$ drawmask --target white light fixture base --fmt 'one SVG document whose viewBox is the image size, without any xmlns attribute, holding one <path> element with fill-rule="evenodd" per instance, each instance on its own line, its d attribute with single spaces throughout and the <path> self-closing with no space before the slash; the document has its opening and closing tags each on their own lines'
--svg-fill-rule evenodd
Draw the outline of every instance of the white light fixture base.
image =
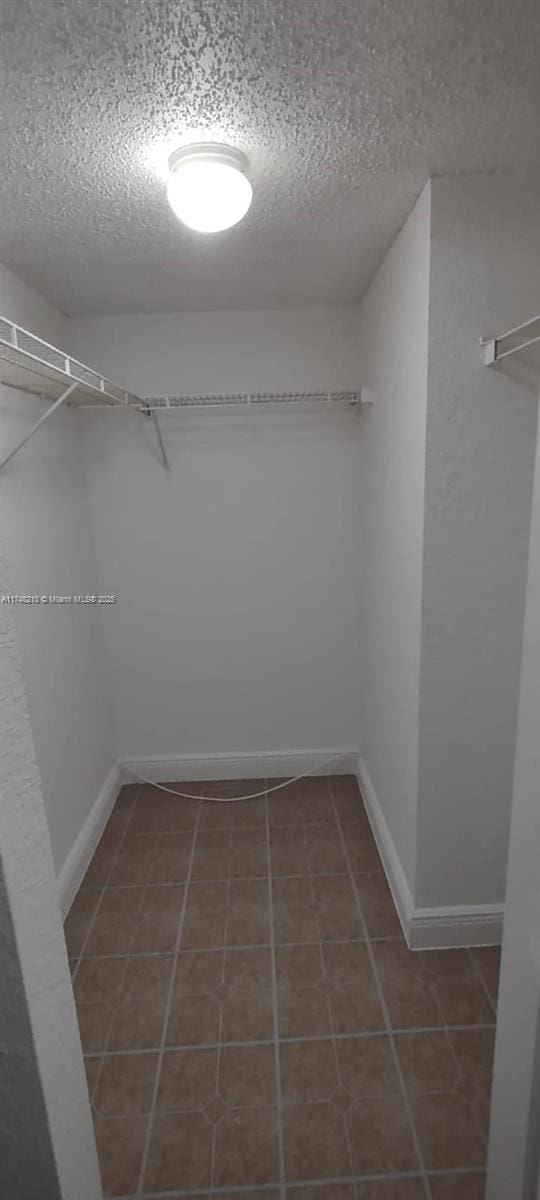
<svg viewBox="0 0 540 1200">
<path fill-rule="evenodd" d="M 167 190 L 167 197 L 175 215 L 186 225 L 197 232 L 212 233 L 230 228 L 243 218 L 249 209 L 252 198 L 252 188 L 247 175 L 248 161 L 244 153 L 229 146 L 212 143 L 202 143 L 179 147 L 169 158 L 170 175 Z"/>
</svg>

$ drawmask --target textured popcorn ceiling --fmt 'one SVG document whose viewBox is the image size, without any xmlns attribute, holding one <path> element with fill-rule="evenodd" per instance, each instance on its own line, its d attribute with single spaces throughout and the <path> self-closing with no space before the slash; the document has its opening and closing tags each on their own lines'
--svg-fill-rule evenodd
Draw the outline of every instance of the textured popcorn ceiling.
<svg viewBox="0 0 540 1200">
<path fill-rule="evenodd" d="M 540 8 L 535 0 L 28 0 L 4 0 L 0 18 L 0 258 L 68 313 L 349 304 L 357 301 L 429 174 L 539 164 L 540 60 Z M 247 219 L 232 231 L 207 237 L 187 232 L 169 212 L 164 193 L 166 156 L 179 143 L 194 139 L 225 140 L 247 151 L 256 197 Z"/>
</svg>

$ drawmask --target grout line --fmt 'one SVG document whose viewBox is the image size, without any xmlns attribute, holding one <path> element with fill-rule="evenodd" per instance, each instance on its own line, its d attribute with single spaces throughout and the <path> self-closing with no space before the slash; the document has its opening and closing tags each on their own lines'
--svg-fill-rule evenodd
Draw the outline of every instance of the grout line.
<svg viewBox="0 0 540 1200">
<path fill-rule="evenodd" d="M 116 855 L 111 864 L 106 883 L 101 890 L 101 895 L 82 946 L 77 965 L 72 977 L 72 987 L 74 987 L 79 968 L 83 959 L 85 949 L 91 935 L 105 896 L 108 882 L 115 868 L 125 840 L 128 829 L 137 805 L 142 785 L 139 785 L 134 801 L 125 824 Z M 94 1098 L 100 1083 L 104 1063 L 102 1059 L 94 1084 L 90 1098 L 91 1111 L 99 1115 L 94 1103 Z M 111 1010 L 111 1015 L 106 1035 L 105 1046 L 107 1046 L 111 1031 L 114 1015 Z M 96 851 L 101 843 L 101 837 L 98 844 Z M 128 960 L 126 955 L 126 971 Z"/>
<path fill-rule="evenodd" d="M 330 1021 L 332 1050 L 333 1050 L 337 1076 L 340 1086 L 349 1091 L 345 1086 L 341 1073 L 340 1065 L 337 1051 L 336 1040 L 332 1010 L 330 1003 L 328 1001 L 328 1006 Z M 344 1131 L 351 1172 L 353 1169 L 353 1163 L 352 1146 L 348 1121 L 346 1113 L 341 1113 L 342 1125 Z M 354 1101 L 354 1097 L 351 1094 L 351 1105 Z"/>
<path fill-rule="evenodd" d="M 298 1180 L 287 1184 L 287 1191 L 307 1187 L 320 1187 L 325 1189 L 336 1185 L 369 1182 L 389 1182 L 421 1179 L 419 1172 L 412 1172 L 364 1175 L 335 1176 L 330 1178 Z M 253 1185 L 240 1185 L 234 1188 L 215 1188 L 211 1195 L 219 1195 L 225 1197 L 240 1194 L 250 1197 L 255 1192 L 275 1192 L 278 1186 L 277 1182 Z M 200 1189 L 195 1192 L 182 1189 L 173 1191 L 144 1193 L 144 1200 L 174 1200 L 178 1197 L 207 1197 L 211 1194 L 209 1189 Z M 136 1196 L 118 1197 L 118 1200 L 136 1200 Z"/>
<path fill-rule="evenodd" d="M 161 1071 L 166 1045 L 166 1039 L 172 1003 L 184 921 L 187 905 L 187 900 L 197 841 L 201 809 L 201 805 L 199 800 L 193 834 L 186 880 L 184 886 L 184 890 L 171 971 L 171 977 L 165 1007 L 155 1080 L 148 1116 L 148 1123 L 145 1137 L 139 1177 L 139 1183 L 136 1195 L 138 1200 L 143 1196 L 144 1182 L 147 1168 L 150 1145 L 156 1111 Z"/>
<path fill-rule="evenodd" d="M 142 785 L 140 785 L 120 839 L 119 845 L 110 867 L 105 884 L 100 888 L 91 890 L 100 890 L 101 894 L 79 954 L 77 964 L 72 976 L 72 985 L 74 985 L 85 949 L 91 935 L 99 912 L 103 901 L 105 892 L 123 846 L 128 829 L 132 818 Z M 106 825 L 94 853 L 93 858 L 101 843 L 102 838 L 106 828 Z"/>
<path fill-rule="evenodd" d="M 281 1077 L 278 1000 L 275 933 L 273 899 L 273 884 L 271 854 L 271 843 L 268 796 L 266 802 L 266 846 L 268 877 L 268 893 L 271 967 L 271 981 L 273 1020 L 273 1035 L 275 1070 L 276 1086 L 276 1106 L 278 1131 L 279 1185 L 280 1200 L 285 1200 L 286 1194 L 286 1185 L 283 1116 L 283 1099 Z"/>
<path fill-rule="evenodd" d="M 410 1172 L 344 1176 L 321 1179 L 310 1179 L 294 1181 L 287 1184 L 288 1191 L 309 1187 L 329 1188 L 336 1185 L 372 1182 L 397 1182 L 405 1180 L 421 1180 L 421 1175 L 417 1172 Z M 183 1189 L 176 1189 L 158 1192 L 144 1193 L 144 1200 L 171 1200 L 178 1197 L 211 1197 L 210 1189 L 187 1190 Z M 462 1168 L 437 1169 L 429 1172 L 431 1177 L 461 1176 L 467 1174 L 483 1176 L 485 1172 L 483 1168 L 466 1167 Z M 214 1189 L 213 1194 L 225 1197 L 240 1194 L 248 1196 L 253 1193 L 253 1184 Z M 270 1193 L 277 1190 L 277 1183 L 256 1184 L 256 1193 Z M 116 1200 L 138 1200 L 135 1195 L 123 1195 Z"/>
<path fill-rule="evenodd" d="M 496 1027 L 492 1024 L 475 1025 L 437 1026 L 392 1028 L 393 1036 L 399 1036 L 440 1033 L 491 1031 Z M 273 1044 L 273 1037 L 266 1039 L 253 1039 L 248 1041 L 236 1040 L 228 1042 L 167 1044 L 166 1051 L 207 1050 L 232 1047 L 265 1046 Z M 110 1051 L 106 1050 L 87 1053 L 83 1057 L 93 1059 L 159 1053 L 159 1045 L 148 1048 Z M 335 1041 L 357 1039 L 384 1038 L 388 1036 L 387 1029 L 360 1031 L 331 1035 Z M 310 1043 L 326 1040 L 328 1035 L 307 1035 L 309 1036 L 279 1037 L 280 1044 Z"/>
<path fill-rule="evenodd" d="M 333 1016 L 332 1009 L 328 996 L 326 996 L 327 1011 L 329 1019 L 329 1023 L 331 1034 L 330 1038 L 336 1071 L 336 1076 L 341 1086 L 345 1086 L 342 1079 L 337 1051 Z M 340 1113 L 343 1131 L 344 1132 L 350 1169 L 352 1173 L 353 1167 L 352 1148 L 348 1123 L 345 1113 Z M 315 919 L 319 935 L 320 960 L 322 977 L 326 976 L 326 968 L 323 951 L 323 941 L 320 936 L 320 927 L 318 911 L 315 911 Z M 330 792 L 328 781 L 327 784 L 328 792 L 331 803 L 333 803 L 333 798 Z M 311 882 L 311 889 L 313 901 L 315 901 L 315 895 L 313 887 L 313 882 Z M 350 939 L 349 941 L 356 941 L 359 939 Z"/>
<path fill-rule="evenodd" d="M 273 878 L 277 880 L 287 879 L 310 878 L 315 879 L 328 876 L 343 878 L 349 878 L 349 870 L 335 871 L 324 870 L 326 871 L 308 871 L 292 874 L 279 874 L 273 871 Z M 213 876 L 192 879 L 194 884 L 226 883 L 230 880 L 232 882 L 250 882 L 266 880 L 269 876 L 265 875 Z M 106 887 L 115 890 L 146 887 L 145 883 L 136 882 L 118 884 L 108 883 L 104 885 L 88 885 L 81 889 L 87 891 L 102 891 Z M 150 881 L 148 886 L 173 886 L 183 882 L 178 880 Z M 368 872 L 355 872 L 356 875 L 380 875 L 382 871 L 370 871 Z M 397 940 L 397 934 L 392 937 L 378 937 L 372 940 Z M 185 836 L 193 835 L 194 830 L 181 831 Z M 262 832 L 258 828 L 249 832 Z M 236 832 L 232 830 L 227 832 Z"/>
<path fill-rule="evenodd" d="M 186 948 L 182 953 L 191 954 L 210 954 L 224 951 L 258 949 L 268 949 L 272 947 L 269 940 L 265 942 L 252 942 L 245 944 L 227 943 L 213 946 L 195 947 L 191 946 Z M 174 953 L 174 947 L 168 950 L 133 952 L 129 950 L 110 954 L 84 955 L 85 959 L 105 958 L 114 959 L 128 956 L 134 958 L 164 957 Z M 363 939 L 346 939 L 334 940 L 326 939 L 322 942 L 307 943 L 303 942 L 277 942 L 275 946 L 280 947 L 328 944 L 335 945 L 357 943 L 363 945 Z"/>
<path fill-rule="evenodd" d="M 220 1069 L 222 1048 L 223 1016 L 223 1004 L 219 1002 L 218 1035 L 218 1042 L 216 1045 L 216 1095 L 220 1096 Z M 213 1123 L 211 1155 L 210 1158 L 210 1173 L 211 1195 L 213 1195 L 213 1188 L 216 1163 L 217 1135 L 217 1124 Z M 227 882 L 226 906 L 227 912 L 225 923 L 225 941 L 227 941 L 228 922 L 230 918 L 229 914 L 230 898 L 230 882 Z M 225 952 L 223 949 L 222 956 L 222 984 L 225 985 L 225 967 L 226 961 Z"/>
<path fill-rule="evenodd" d="M 227 943 L 211 946 L 188 946 L 182 951 L 186 954 L 202 954 L 233 950 L 266 949 L 270 948 L 270 941 L 264 942 L 252 942 L 245 944 Z M 166 957 L 173 953 L 173 948 L 167 950 L 134 952 L 130 950 L 118 951 L 114 953 L 74 956 L 70 958 L 70 963 L 80 965 L 79 958 L 90 959 L 115 959 L 128 956 L 132 958 Z M 334 939 L 326 937 L 315 941 L 276 941 L 276 948 L 284 948 L 292 946 L 306 946 L 354 944 L 365 945 L 366 940 L 362 937 L 346 939 Z M 390 943 L 402 940 L 399 936 L 393 937 L 371 937 L 371 943 Z M 186 888 L 185 881 L 173 884 L 148 885 L 154 887 Z M 254 877 L 254 880 L 230 880 L 230 882 L 268 882 L 267 877 Z M 496 1010 L 494 1002 L 490 999 L 490 1006 L 494 1013 L 494 1022 L 484 1022 L 484 1024 L 496 1024 Z M 117 890 L 107 886 L 103 891 L 113 892 Z M 481 980 L 488 999 L 490 998 L 486 985 Z M 427 955 L 433 951 L 418 951 Z M 145 884 L 136 885 L 144 890 Z M 200 885 L 198 881 L 195 885 L 191 882 L 191 887 Z M 211 883 L 228 881 L 207 881 Z M 444 948 L 439 952 L 447 952 Z M 284 877 L 278 877 L 278 881 Z"/>
<path fill-rule="evenodd" d="M 348 849 L 339 817 L 332 787 L 331 779 L 329 785 L 340 836 L 347 864 L 361 922 L 365 937 L 366 946 L 377 989 L 390 1046 L 406 1112 L 408 1117 L 415 1149 L 426 1196 L 426 1200 L 433 1200 L 430 1184 L 407 1090 L 394 1038 L 385 996 L 362 907 L 350 861 Z"/>
</svg>

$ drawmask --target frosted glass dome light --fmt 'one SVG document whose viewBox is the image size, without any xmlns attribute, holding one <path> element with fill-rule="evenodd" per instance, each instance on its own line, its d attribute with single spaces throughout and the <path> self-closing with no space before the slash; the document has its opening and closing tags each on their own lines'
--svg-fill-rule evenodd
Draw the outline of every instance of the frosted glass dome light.
<svg viewBox="0 0 540 1200">
<path fill-rule="evenodd" d="M 248 166 L 247 158 L 242 152 L 223 145 L 202 144 L 183 147 L 175 151 L 169 159 L 170 176 L 167 187 L 167 198 L 174 213 L 186 226 L 199 232 L 210 233 L 228 229 L 240 221 L 248 211 L 252 198 L 252 188 L 246 173 Z"/>
</svg>

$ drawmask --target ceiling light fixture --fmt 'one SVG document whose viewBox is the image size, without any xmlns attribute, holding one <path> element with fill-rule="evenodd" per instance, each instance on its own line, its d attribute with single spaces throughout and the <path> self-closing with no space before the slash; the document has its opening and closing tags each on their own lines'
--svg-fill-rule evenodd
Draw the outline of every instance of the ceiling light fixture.
<svg viewBox="0 0 540 1200">
<path fill-rule="evenodd" d="M 224 145 L 212 144 L 199 144 L 178 148 L 169 159 L 169 180 L 167 188 L 167 197 L 174 214 L 188 227 L 199 232 L 210 233 L 227 229 L 239 222 L 248 211 L 252 198 L 252 188 L 247 176 L 248 160 L 242 152 Z"/>
</svg>

